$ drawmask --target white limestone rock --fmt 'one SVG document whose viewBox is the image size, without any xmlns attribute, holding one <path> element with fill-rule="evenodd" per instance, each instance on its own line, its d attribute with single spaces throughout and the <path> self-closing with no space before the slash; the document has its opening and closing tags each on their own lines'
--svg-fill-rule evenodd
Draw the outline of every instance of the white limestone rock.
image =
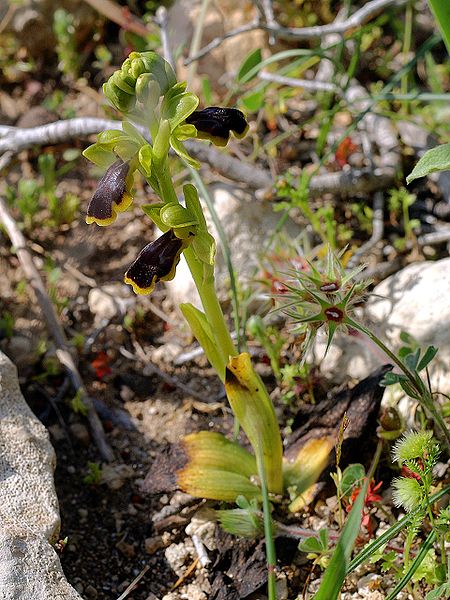
<svg viewBox="0 0 450 600">
<path fill-rule="evenodd" d="M 80 596 L 69 584 L 65 578 L 57 555 L 51 544 L 58 539 L 60 523 L 57 499 L 53 479 L 55 455 L 45 428 L 33 414 L 20 392 L 15 365 L 0 352 L 0 600 L 81 600 Z"/>
</svg>

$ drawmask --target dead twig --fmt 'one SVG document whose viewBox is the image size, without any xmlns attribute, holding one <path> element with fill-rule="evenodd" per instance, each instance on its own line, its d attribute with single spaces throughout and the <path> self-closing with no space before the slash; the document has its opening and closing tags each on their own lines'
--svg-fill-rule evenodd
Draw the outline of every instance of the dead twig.
<svg viewBox="0 0 450 600">
<path fill-rule="evenodd" d="M 169 40 L 168 29 L 168 11 L 164 6 L 160 6 L 156 11 L 156 15 L 154 19 L 155 24 L 159 27 L 160 31 L 163 51 L 163 55 L 166 61 L 170 64 L 176 74 L 176 66 L 174 58 L 171 49 Z"/>
<path fill-rule="evenodd" d="M 110 0 L 84 0 L 86 2 L 101 14 L 111 21 L 117 24 L 125 30 L 133 32 L 142 37 L 147 38 L 151 32 L 146 26 L 141 19 L 132 14 L 128 7 L 123 7 Z"/>
<path fill-rule="evenodd" d="M 155 374 L 166 383 L 172 387 L 179 389 L 187 395 L 196 398 L 202 402 L 208 404 L 208 399 L 200 393 L 196 391 L 189 386 L 181 382 L 176 378 L 165 373 L 154 364 L 151 359 L 137 341 L 133 340 L 133 345 L 136 351 L 136 355 L 130 352 L 123 347 L 120 347 L 120 353 L 125 357 L 132 360 L 141 360 L 151 372 Z"/>
<path fill-rule="evenodd" d="M 34 263 L 32 256 L 27 247 L 27 241 L 12 217 L 3 198 L 0 196 L 0 221 L 3 225 L 15 250 L 25 276 L 34 292 L 40 307 L 49 332 L 53 339 L 56 347 L 56 354 L 60 362 L 66 369 L 74 388 L 88 410 L 87 416 L 90 426 L 92 435 L 103 459 L 109 461 L 114 459 L 113 452 L 106 440 L 103 428 L 92 402 L 86 391 L 77 367 L 69 350 L 65 334 L 46 291 L 43 281 Z"/>
<path fill-rule="evenodd" d="M 342 91 L 336 84 L 315 80 L 308 80 L 288 77 L 265 71 L 261 71 L 258 75 L 259 79 L 292 87 L 298 87 L 310 91 L 320 91 L 331 92 L 339 95 L 343 95 Z"/>
<path fill-rule="evenodd" d="M 35 145 L 47 145 L 64 142 L 74 138 L 78 139 L 108 129 L 121 127 L 121 122 L 107 119 L 87 118 L 74 118 L 28 129 L 16 128 L 0 139 L 0 168 L 5 166 L 2 161 L 7 152 L 17 152 Z M 386 163 L 382 168 L 376 168 L 351 169 L 335 173 L 328 173 L 312 176 L 309 185 L 309 192 L 312 198 L 325 193 L 338 193 L 344 195 L 353 195 L 358 193 L 374 191 L 388 187 L 393 183 L 396 169 Z M 190 153 L 201 162 L 206 162 L 214 169 L 224 176 L 232 180 L 245 183 L 246 187 L 253 190 L 270 190 L 273 184 L 273 179 L 269 171 L 250 163 L 245 162 L 222 152 L 207 144 L 189 140 L 185 145 Z"/>
<path fill-rule="evenodd" d="M 120 596 L 117 600 L 124 600 L 135 587 L 139 581 L 143 578 L 151 566 L 147 565 L 142 569 L 142 570 L 130 584 Z"/>
<path fill-rule="evenodd" d="M 246 24 L 236 28 L 219 37 L 214 38 L 212 41 L 201 49 L 194 55 L 185 60 L 185 65 L 188 65 L 194 61 L 203 57 L 222 44 L 225 40 L 250 31 L 258 29 L 262 29 L 279 39 L 304 41 L 321 38 L 330 34 L 338 34 L 342 35 L 350 30 L 361 26 L 384 10 L 390 7 L 399 8 L 406 4 L 407 0 L 371 0 L 346 19 L 340 22 L 334 22 L 327 25 L 299 28 L 282 27 L 274 20 L 265 23 L 261 22 L 259 16 L 255 19 Z"/>
<path fill-rule="evenodd" d="M 359 264 L 360 259 L 370 251 L 382 238 L 384 231 L 384 196 L 382 192 L 379 191 L 374 194 L 373 208 L 372 231 L 371 238 L 358 249 L 349 260 L 348 267 L 352 268 Z"/>
</svg>

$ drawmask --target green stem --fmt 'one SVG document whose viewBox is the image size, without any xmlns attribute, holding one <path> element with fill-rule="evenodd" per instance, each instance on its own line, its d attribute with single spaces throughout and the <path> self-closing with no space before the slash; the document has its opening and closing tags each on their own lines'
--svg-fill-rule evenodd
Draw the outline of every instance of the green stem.
<svg viewBox="0 0 450 600">
<path fill-rule="evenodd" d="M 411 2 L 408 2 L 406 9 L 405 16 L 404 38 L 403 43 L 402 53 L 405 57 L 410 51 L 411 47 L 412 36 L 413 16 L 413 7 Z M 408 91 L 408 83 L 409 73 L 407 72 L 401 77 L 401 92 L 405 95 Z"/>
<path fill-rule="evenodd" d="M 448 448 L 450 448 L 450 432 L 440 412 L 435 408 L 432 396 L 425 386 L 419 375 L 409 370 L 407 366 L 371 331 L 359 323 L 347 317 L 346 324 L 364 334 L 376 344 L 392 361 L 403 373 L 408 379 L 413 388 L 417 393 L 417 398 L 424 409 L 428 411 L 441 431 L 445 439 Z"/>
<path fill-rule="evenodd" d="M 276 576 L 275 572 L 276 566 L 276 555 L 273 532 L 273 526 L 271 514 L 271 509 L 266 480 L 266 476 L 263 457 L 261 452 L 257 450 L 256 456 L 258 472 L 260 480 L 263 506 L 265 543 L 268 574 L 268 600 L 276 600 Z"/>
<path fill-rule="evenodd" d="M 216 343 L 222 354 L 224 359 L 224 364 L 228 363 L 229 357 L 237 354 L 237 351 L 232 340 L 215 290 L 214 273 L 213 267 L 209 268 L 204 265 L 195 255 L 192 248 L 187 248 L 184 253 L 188 265 L 199 294 L 206 317 L 211 327 Z M 162 198 L 164 202 L 178 202 L 178 198 L 168 169 L 168 161 L 166 161 L 162 169 L 158 170 L 158 181 L 160 186 Z M 223 382 L 225 373 L 218 373 Z"/>
</svg>

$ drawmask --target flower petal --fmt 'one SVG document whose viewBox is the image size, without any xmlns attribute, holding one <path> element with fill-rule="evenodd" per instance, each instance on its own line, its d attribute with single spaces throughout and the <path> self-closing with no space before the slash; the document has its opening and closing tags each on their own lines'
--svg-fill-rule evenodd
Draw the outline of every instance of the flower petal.
<svg viewBox="0 0 450 600">
<path fill-rule="evenodd" d="M 232 131 L 236 137 L 241 138 L 245 136 L 249 127 L 244 115 L 240 110 L 233 108 L 209 107 L 199 111 L 195 111 L 186 119 L 186 123 L 194 125 L 198 132 L 197 137 L 200 139 L 207 139 L 220 146 L 226 146 Z"/>
<path fill-rule="evenodd" d="M 100 181 L 96 190 L 89 204 L 87 211 L 86 223 L 90 224 L 94 222 L 101 226 L 106 226 L 112 224 L 116 219 L 117 213 L 125 211 L 130 205 L 133 199 L 127 188 L 127 179 L 130 167 L 128 163 L 118 160 L 110 166 Z"/>
<path fill-rule="evenodd" d="M 191 239 L 184 240 L 177 237 L 171 229 L 157 239 L 144 247 L 141 251 L 136 259 L 125 274 L 125 282 L 133 287 L 133 291 L 137 294 L 150 294 L 159 280 L 170 281 L 175 275 L 175 271 L 182 252 L 189 244 Z"/>
</svg>

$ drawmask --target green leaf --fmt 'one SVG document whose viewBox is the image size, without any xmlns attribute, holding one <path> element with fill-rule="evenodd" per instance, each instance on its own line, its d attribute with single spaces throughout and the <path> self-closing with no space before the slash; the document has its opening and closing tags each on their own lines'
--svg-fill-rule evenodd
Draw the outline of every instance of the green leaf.
<svg viewBox="0 0 450 600">
<path fill-rule="evenodd" d="M 172 136 L 177 138 L 177 140 L 184 141 L 188 139 L 195 138 L 197 137 L 197 130 L 194 125 L 190 124 L 181 124 L 176 127 L 172 133 Z"/>
<path fill-rule="evenodd" d="M 439 350 L 439 349 L 433 346 L 429 346 L 426 350 L 417 367 L 417 371 L 421 372 L 420 371 L 426 368 L 436 355 Z"/>
<path fill-rule="evenodd" d="M 384 376 L 380 384 L 381 385 L 385 387 L 399 383 L 405 377 L 402 375 L 389 372 L 384 375 Z"/>
<path fill-rule="evenodd" d="M 258 71 L 255 71 L 254 69 L 257 65 L 261 63 L 262 59 L 261 49 L 258 48 L 250 53 L 244 60 L 241 64 L 237 76 L 237 81 L 240 83 L 245 83 L 249 81 L 256 76 Z M 248 73 L 253 69 L 249 76 L 248 77 Z"/>
<path fill-rule="evenodd" d="M 427 175 L 433 172 L 446 170 L 450 170 L 450 143 L 440 145 L 427 151 L 415 166 L 412 172 L 407 176 L 406 180 L 407 184 L 416 179 Z"/>
<path fill-rule="evenodd" d="M 392 591 L 387 597 L 386 600 L 394 600 L 402 589 L 403 589 L 413 576 L 422 562 L 425 558 L 428 552 L 432 547 L 436 537 L 436 533 L 433 529 L 421 546 L 419 551 L 400 580 Z"/>
<path fill-rule="evenodd" d="M 345 497 L 351 493 L 353 486 L 357 485 L 360 486 L 365 476 L 365 470 L 363 465 L 358 463 L 347 466 L 344 470 L 342 476 L 341 487 L 342 493 Z"/>
<path fill-rule="evenodd" d="M 299 550 L 306 553 L 312 553 L 321 554 L 323 550 L 322 544 L 320 540 L 314 537 L 309 537 L 300 543 L 298 547 Z"/>
<path fill-rule="evenodd" d="M 323 576 L 321 584 L 317 592 L 314 596 L 314 600 L 337 600 L 348 569 L 350 564 L 350 559 L 355 541 L 359 533 L 360 529 L 365 497 L 366 496 L 369 480 L 368 477 L 361 491 L 358 495 L 353 505 L 345 524 L 328 566 Z"/>
<path fill-rule="evenodd" d="M 197 309 L 191 304 L 180 304 L 179 307 L 188 323 L 193 334 L 202 347 L 208 360 L 217 372 L 222 379 L 225 372 L 225 360 L 218 348 L 215 342 L 211 327 L 204 313 Z"/>
<path fill-rule="evenodd" d="M 108 150 L 113 150 L 114 146 L 116 145 L 118 141 L 123 140 L 128 138 L 128 135 L 124 131 L 120 130 L 106 130 L 99 133 L 97 137 L 97 143 L 103 147 Z"/>
<path fill-rule="evenodd" d="M 420 354 L 420 350 L 419 348 L 412 354 L 408 354 L 405 358 L 405 363 L 408 368 L 413 372 L 416 368 L 419 360 Z"/>
<path fill-rule="evenodd" d="M 244 104 L 245 108 L 251 112 L 257 112 L 263 106 L 264 102 L 265 94 L 264 89 L 245 95 L 241 98 L 241 102 Z"/>
</svg>

